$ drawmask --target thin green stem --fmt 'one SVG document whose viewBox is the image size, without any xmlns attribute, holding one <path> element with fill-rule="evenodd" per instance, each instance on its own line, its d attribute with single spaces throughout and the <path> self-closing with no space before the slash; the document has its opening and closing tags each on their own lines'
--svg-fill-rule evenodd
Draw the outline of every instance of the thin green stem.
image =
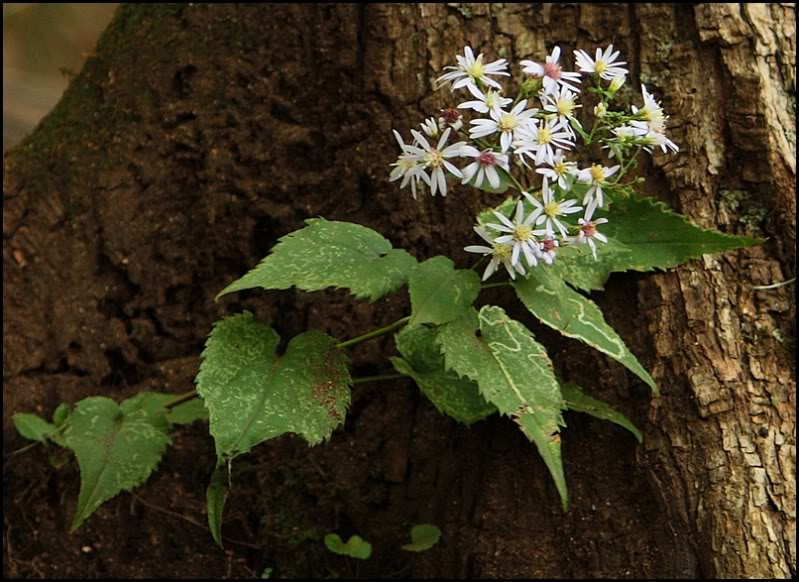
<svg viewBox="0 0 799 582">
<path fill-rule="evenodd" d="M 347 348 L 353 346 L 370 339 L 389 333 L 406 325 L 410 319 L 410 315 L 382 328 L 377 329 L 357 337 L 339 343 L 334 347 L 341 348 Z"/>
<path fill-rule="evenodd" d="M 501 281 L 503 282 L 498 282 L 485 284 L 481 286 L 481 289 L 487 289 L 500 287 L 509 286 L 511 285 L 511 282 L 507 281 Z"/>
<path fill-rule="evenodd" d="M 518 191 L 521 192 L 525 191 L 525 189 L 511 172 L 506 172 L 509 177 Z"/>
<path fill-rule="evenodd" d="M 362 383 L 383 381 L 403 378 L 407 378 L 408 376 L 401 374 L 383 374 L 381 375 L 377 375 L 357 378 L 353 378 L 352 381 L 353 384 L 358 384 Z"/>
<path fill-rule="evenodd" d="M 164 408 L 170 409 L 178 405 L 197 397 L 197 393 L 195 389 L 186 392 L 178 395 L 171 400 L 165 403 Z"/>
</svg>

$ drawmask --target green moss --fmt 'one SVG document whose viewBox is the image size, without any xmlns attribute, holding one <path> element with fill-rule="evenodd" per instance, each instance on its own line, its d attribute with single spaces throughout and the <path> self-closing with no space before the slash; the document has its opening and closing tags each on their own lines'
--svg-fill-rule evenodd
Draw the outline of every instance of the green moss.
<svg viewBox="0 0 799 582">
<path fill-rule="evenodd" d="M 754 234 L 759 236 L 763 234 L 763 225 L 768 213 L 768 209 L 760 196 L 743 190 L 735 190 L 721 189 L 718 194 L 721 205 L 743 226 L 746 232 Z"/>
<path fill-rule="evenodd" d="M 668 61 L 669 57 L 670 57 L 673 45 L 673 42 L 669 40 L 663 40 L 657 43 L 656 50 L 656 56 L 657 60 L 664 62 Z"/>
</svg>

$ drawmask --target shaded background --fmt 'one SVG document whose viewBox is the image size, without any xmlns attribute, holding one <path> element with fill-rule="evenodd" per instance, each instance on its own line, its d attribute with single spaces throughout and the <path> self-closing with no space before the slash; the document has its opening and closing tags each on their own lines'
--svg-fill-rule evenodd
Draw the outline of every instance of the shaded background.
<svg viewBox="0 0 799 582">
<path fill-rule="evenodd" d="M 80 69 L 87 55 L 91 53 L 100 34 L 107 25 L 117 7 L 116 3 L 37 4 L 31 3 L 4 3 L 3 8 L 3 152 L 19 143 L 57 102 L 70 80 Z"/>
</svg>

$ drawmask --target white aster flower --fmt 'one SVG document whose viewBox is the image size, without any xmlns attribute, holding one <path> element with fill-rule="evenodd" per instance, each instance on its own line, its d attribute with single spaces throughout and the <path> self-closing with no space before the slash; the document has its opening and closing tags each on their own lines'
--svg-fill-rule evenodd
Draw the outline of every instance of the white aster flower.
<svg viewBox="0 0 799 582">
<path fill-rule="evenodd" d="M 465 247 L 464 251 L 486 255 L 491 255 L 491 259 L 483 274 L 482 280 L 485 281 L 494 273 L 498 265 L 502 263 L 511 278 L 515 280 L 517 273 L 525 276 L 526 272 L 522 264 L 518 262 L 514 265 L 511 262 L 513 247 L 511 244 L 498 243 L 483 229 L 479 227 L 474 227 L 475 232 L 491 246 L 474 245 Z"/>
<path fill-rule="evenodd" d="M 554 263 L 559 245 L 559 241 L 555 238 L 554 234 L 551 230 L 548 229 L 544 230 L 537 230 L 533 232 L 542 237 L 540 243 L 540 249 L 539 256 L 546 264 L 551 265 Z"/>
<path fill-rule="evenodd" d="M 462 103 L 457 106 L 458 109 L 471 109 L 481 113 L 488 113 L 493 107 L 497 106 L 501 109 L 512 103 L 513 99 L 504 97 L 497 91 L 489 89 L 484 93 L 476 86 L 469 84 L 466 87 L 477 100 L 467 101 Z"/>
<path fill-rule="evenodd" d="M 635 120 L 630 122 L 631 125 L 643 131 L 643 136 L 644 149 L 651 153 L 651 146 L 659 146 L 665 154 L 670 149 L 676 154 L 680 148 L 665 136 L 666 127 L 665 123 L 668 118 L 664 113 L 662 108 L 652 95 L 647 92 L 646 88 L 642 83 L 642 92 L 644 100 L 644 106 L 640 109 L 632 106 L 633 113 L 644 117 L 644 120 Z"/>
<path fill-rule="evenodd" d="M 546 177 L 553 182 L 557 182 L 558 186 L 564 191 L 569 190 L 569 185 L 566 178 L 577 174 L 577 165 L 575 162 L 567 161 L 562 150 L 557 149 L 552 160 L 551 167 L 540 167 L 536 169 L 536 172 Z"/>
<path fill-rule="evenodd" d="M 440 136 L 441 130 L 437 121 L 434 117 L 430 117 L 424 121 L 421 125 L 422 129 L 426 135 L 432 138 L 436 138 Z"/>
<path fill-rule="evenodd" d="M 444 147 L 452 130 L 448 127 L 441 136 L 436 147 L 431 147 L 424 135 L 415 130 L 411 130 L 418 146 L 405 146 L 408 152 L 414 155 L 415 159 L 421 162 L 431 173 L 429 177 L 422 173 L 422 178 L 430 187 L 431 195 L 435 196 L 438 191 L 442 196 L 446 196 L 447 188 L 445 169 L 460 179 L 463 177 L 462 172 L 446 159 L 461 156 L 461 150 L 467 143 L 460 142 Z"/>
<path fill-rule="evenodd" d="M 663 133 L 651 130 L 643 136 L 642 141 L 645 150 L 650 153 L 652 152 L 652 146 L 659 146 L 663 152 L 667 154 L 669 149 L 674 153 L 678 153 L 680 148 Z"/>
<path fill-rule="evenodd" d="M 552 190 L 548 187 L 548 179 L 543 177 L 542 194 L 543 203 L 539 201 L 529 193 L 523 192 L 524 195 L 536 209 L 534 213 L 537 215 L 536 225 L 544 224 L 547 231 L 553 232 L 556 228 L 560 232 L 561 236 L 566 237 L 568 232 L 567 228 L 557 217 L 580 212 L 583 208 L 575 205 L 578 201 L 574 199 L 562 201 L 556 200 Z"/>
<path fill-rule="evenodd" d="M 575 50 L 576 63 L 582 73 L 595 73 L 605 80 L 611 80 L 615 77 L 626 75 L 629 71 L 623 67 L 627 62 L 616 60 L 619 55 L 619 51 L 613 52 L 613 46 L 611 43 L 604 52 L 599 48 L 596 49 L 596 55 L 594 60 L 584 50 Z"/>
<path fill-rule="evenodd" d="M 462 114 L 453 108 L 449 108 L 440 110 L 440 116 L 438 119 L 438 123 L 441 128 L 449 127 L 456 131 L 460 130 L 463 127 Z"/>
<path fill-rule="evenodd" d="M 555 149 L 570 149 L 574 147 L 574 138 L 561 121 L 553 118 L 545 121 L 530 123 L 517 131 L 516 138 L 513 143 L 515 154 L 519 155 L 525 165 L 524 156 L 528 156 L 533 159 L 536 166 L 544 164 L 554 165 Z"/>
<path fill-rule="evenodd" d="M 474 126 L 470 130 L 470 138 L 477 139 L 500 132 L 501 149 L 504 154 L 512 143 L 515 132 L 530 124 L 532 116 L 539 110 L 535 109 L 525 110 L 528 101 L 523 99 L 508 112 L 501 109 L 497 104 L 491 109 L 490 114 L 491 119 L 476 119 L 469 122 Z"/>
<path fill-rule="evenodd" d="M 495 243 L 512 245 L 511 264 L 515 266 L 518 262 L 520 254 L 524 254 L 529 266 L 533 267 L 538 265 L 537 256 L 540 250 L 532 226 L 534 222 L 541 214 L 541 210 L 535 210 L 525 218 L 524 213 L 524 206 L 521 200 L 517 203 L 515 218 L 513 222 L 497 211 L 493 212 L 499 219 L 502 224 L 486 224 L 491 228 L 507 234 L 495 238 Z"/>
<path fill-rule="evenodd" d="M 602 186 L 606 184 L 606 180 L 620 169 L 619 164 L 609 168 L 597 164 L 593 164 L 590 168 L 584 169 L 579 171 L 577 179 L 579 182 L 591 184 L 584 197 L 583 204 L 588 204 L 593 196 L 596 201 L 598 206 L 603 206 L 603 197 Z"/>
<path fill-rule="evenodd" d="M 474 177 L 474 185 L 479 188 L 482 186 L 484 179 L 487 179 L 491 187 L 497 189 L 500 185 L 500 177 L 497 171 L 497 167 L 501 168 L 507 172 L 510 172 L 508 155 L 488 150 L 481 151 L 469 145 L 462 147 L 462 156 L 474 158 L 475 161 L 467 166 L 462 170 L 463 174 L 462 184 L 468 184 Z"/>
<path fill-rule="evenodd" d="M 578 96 L 566 87 L 559 87 L 553 92 L 544 94 L 542 98 L 543 107 L 544 111 L 556 116 L 568 132 L 574 135 L 573 130 L 570 125 L 570 121 L 573 120 L 579 124 L 574 115 L 575 109 L 582 106 L 575 103 Z"/>
<path fill-rule="evenodd" d="M 623 147 L 640 143 L 640 138 L 644 136 L 647 132 L 647 130 L 629 125 L 623 125 L 611 130 L 615 137 L 611 141 Z M 610 145 L 604 145 L 602 149 L 610 149 L 608 156 L 612 159 L 616 157 L 614 150 Z"/>
<path fill-rule="evenodd" d="M 440 86 L 448 82 L 452 83 L 451 90 L 453 91 L 462 87 L 472 85 L 476 86 L 478 81 L 486 85 L 501 89 L 500 84 L 487 75 L 499 75 L 510 76 L 505 70 L 508 66 L 506 59 L 500 59 L 488 64 L 484 64 L 482 53 L 475 58 L 472 48 L 467 45 L 464 50 L 464 56 L 456 55 L 458 66 L 447 66 L 443 69 L 451 71 L 438 78 L 436 82 Z"/>
<path fill-rule="evenodd" d="M 410 183 L 413 197 L 415 200 L 417 196 L 417 186 L 420 181 L 424 181 L 429 184 L 429 178 L 424 171 L 424 165 L 413 151 L 408 151 L 409 146 L 404 143 L 400 134 L 394 129 L 394 134 L 400 146 L 402 152 L 395 163 L 391 164 L 394 168 L 390 175 L 390 182 L 403 178 L 400 188 L 403 188 Z"/>
<path fill-rule="evenodd" d="M 633 105 L 632 110 L 634 114 L 643 116 L 645 120 L 637 120 L 630 122 L 633 126 L 662 133 L 665 133 L 665 122 L 667 118 L 664 114 L 663 110 L 659 102 L 655 100 L 654 96 L 648 93 L 644 84 L 641 85 L 644 102 L 644 106 L 640 109 Z"/>
<path fill-rule="evenodd" d="M 576 238 L 577 244 L 588 244 L 590 247 L 595 260 L 596 260 L 596 246 L 594 238 L 604 243 L 608 242 L 607 237 L 597 231 L 597 225 L 603 224 L 609 221 L 605 218 L 600 218 L 592 221 L 591 219 L 595 210 L 597 209 L 597 202 L 594 198 L 586 208 L 584 217 L 578 219 L 579 228 L 579 232 Z"/>
<path fill-rule="evenodd" d="M 568 88 L 576 92 L 580 92 L 579 88 L 569 83 L 580 83 L 580 77 L 579 73 L 571 72 L 564 72 L 558 61 L 561 53 L 560 48 L 556 46 L 550 55 L 546 57 L 546 61 L 543 65 L 533 61 L 527 60 L 523 60 L 520 64 L 524 67 L 523 72 L 535 77 L 543 78 L 544 92 L 549 93 L 554 92 L 558 85 Z"/>
</svg>

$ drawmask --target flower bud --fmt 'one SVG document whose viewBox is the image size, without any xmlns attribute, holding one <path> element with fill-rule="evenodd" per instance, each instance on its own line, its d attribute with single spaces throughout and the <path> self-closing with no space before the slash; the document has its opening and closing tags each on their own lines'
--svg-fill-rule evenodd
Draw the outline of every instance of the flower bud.
<svg viewBox="0 0 799 582">
<path fill-rule="evenodd" d="M 622 87 L 626 80 L 626 75 L 621 75 L 613 78 L 608 89 L 610 93 L 614 94 Z"/>
<path fill-rule="evenodd" d="M 605 103 L 603 102 L 599 102 L 594 108 L 594 115 L 599 118 L 604 117 L 607 112 L 607 107 Z"/>
</svg>

